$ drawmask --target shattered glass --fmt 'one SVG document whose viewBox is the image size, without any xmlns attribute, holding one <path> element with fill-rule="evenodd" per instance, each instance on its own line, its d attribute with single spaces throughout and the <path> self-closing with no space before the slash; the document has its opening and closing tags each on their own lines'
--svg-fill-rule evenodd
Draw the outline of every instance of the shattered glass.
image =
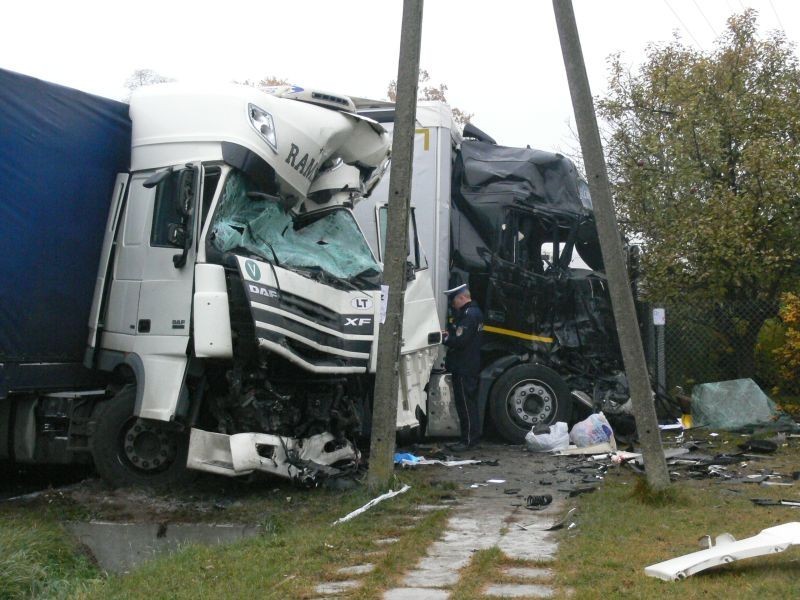
<svg viewBox="0 0 800 600">
<path fill-rule="evenodd" d="M 219 251 L 236 253 L 239 248 L 280 266 L 295 270 L 323 271 L 336 278 L 347 279 L 361 275 L 375 276 L 381 271 L 351 213 L 345 208 L 335 208 L 298 215 L 286 210 L 278 197 L 248 196 L 248 192 L 255 191 L 245 176 L 238 172 L 233 172 L 226 182 L 220 205 L 211 227 L 211 241 Z"/>
</svg>

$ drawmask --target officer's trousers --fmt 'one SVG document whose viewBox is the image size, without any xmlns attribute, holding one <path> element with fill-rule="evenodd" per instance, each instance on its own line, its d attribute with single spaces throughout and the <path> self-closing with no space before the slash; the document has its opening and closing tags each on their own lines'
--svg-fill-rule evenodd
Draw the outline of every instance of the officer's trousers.
<svg viewBox="0 0 800 600">
<path fill-rule="evenodd" d="M 455 404 L 460 423 L 461 441 L 464 445 L 473 446 L 478 442 L 481 433 L 480 426 L 480 418 L 477 395 L 479 378 L 453 373 L 452 378 Z"/>
</svg>

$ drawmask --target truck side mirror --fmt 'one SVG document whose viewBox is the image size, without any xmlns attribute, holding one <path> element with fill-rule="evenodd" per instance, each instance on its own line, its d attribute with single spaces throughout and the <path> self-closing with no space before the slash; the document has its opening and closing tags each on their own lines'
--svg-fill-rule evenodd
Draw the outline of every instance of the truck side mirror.
<svg viewBox="0 0 800 600">
<path fill-rule="evenodd" d="M 405 265 L 406 267 L 406 281 L 413 281 L 416 276 L 416 265 L 412 262 L 407 260 Z"/>
<path fill-rule="evenodd" d="M 142 184 L 144 188 L 150 189 L 156 187 L 162 183 L 172 172 L 171 168 L 165 170 L 157 172 L 152 175 L 146 180 Z"/>
<path fill-rule="evenodd" d="M 188 253 L 193 243 L 192 224 L 192 215 L 194 205 L 199 189 L 198 169 L 191 164 L 178 173 L 178 177 L 175 198 L 175 206 L 177 214 L 181 216 L 181 223 L 175 226 L 174 230 L 170 226 L 169 235 L 174 235 L 176 240 L 181 240 L 180 245 L 183 249 L 181 253 L 173 256 L 173 263 L 176 268 L 181 268 L 186 265 Z"/>
<path fill-rule="evenodd" d="M 185 169 L 180 172 L 178 180 L 177 193 L 175 199 L 177 213 L 184 217 L 188 217 L 192 212 L 194 197 L 196 188 L 195 183 L 195 178 L 196 174 L 195 169 Z"/>
<path fill-rule="evenodd" d="M 186 241 L 186 232 L 185 228 L 182 224 L 170 223 L 167 230 L 167 237 L 170 244 L 179 247 L 185 247 Z"/>
</svg>

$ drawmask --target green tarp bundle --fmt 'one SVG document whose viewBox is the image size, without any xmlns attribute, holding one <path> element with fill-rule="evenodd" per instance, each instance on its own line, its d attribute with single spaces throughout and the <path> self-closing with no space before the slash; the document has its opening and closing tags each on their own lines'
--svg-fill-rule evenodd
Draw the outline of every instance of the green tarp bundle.
<svg viewBox="0 0 800 600">
<path fill-rule="evenodd" d="M 778 412 L 775 404 L 759 387 L 751 378 L 695 385 L 692 392 L 692 415 L 695 426 L 706 426 L 717 429 L 734 430 L 752 426 L 773 423 L 778 417 Z"/>
</svg>

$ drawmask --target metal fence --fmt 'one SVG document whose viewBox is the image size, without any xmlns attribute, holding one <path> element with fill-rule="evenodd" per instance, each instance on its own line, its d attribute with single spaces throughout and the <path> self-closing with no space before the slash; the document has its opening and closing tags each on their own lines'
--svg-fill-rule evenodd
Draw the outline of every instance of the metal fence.
<svg viewBox="0 0 800 600">
<path fill-rule="evenodd" d="M 683 303 L 643 306 L 641 316 L 644 326 L 644 342 L 652 377 L 658 389 L 668 392 L 680 385 L 689 395 L 694 384 L 748 377 L 754 379 L 765 392 L 775 398 L 800 395 L 800 384 L 797 379 L 792 380 L 781 373 L 781 360 L 775 352 L 785 343 L 785 327 L 780 319 L 778 303 L 752 300 L 744 302 L 695 304 Z M 657 319 L 653 320 L 653 308 L 663 308 L 664 324 Z"/>
</svg>

